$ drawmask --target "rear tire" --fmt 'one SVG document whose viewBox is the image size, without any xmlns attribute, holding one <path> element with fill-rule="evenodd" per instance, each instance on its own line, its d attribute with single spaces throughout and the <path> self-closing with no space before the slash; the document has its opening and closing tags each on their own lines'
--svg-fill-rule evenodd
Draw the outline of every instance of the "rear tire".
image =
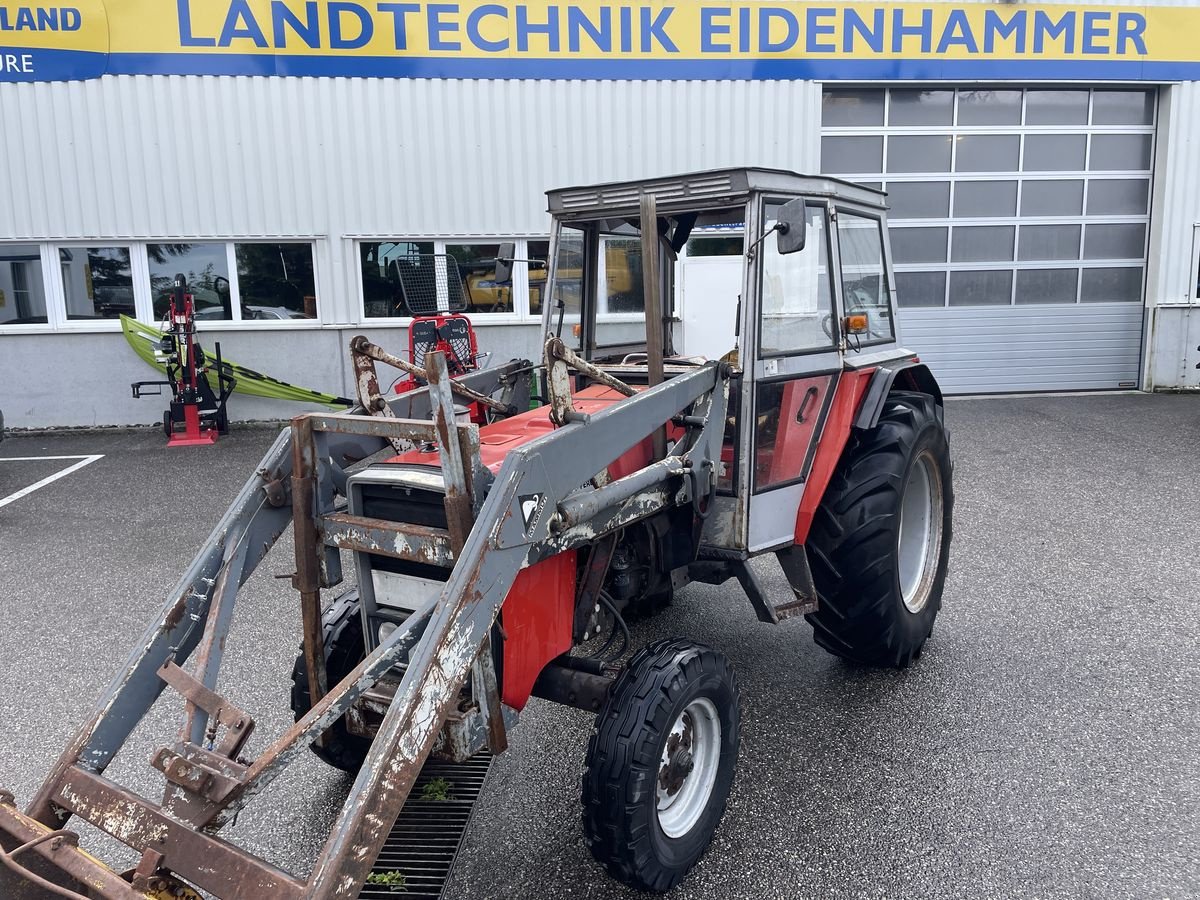
<svg viewBox="0 0 1200 900">
<path fill-rule="evenodd" d="M 705 646 L 682 640 L 665 640 L 639 650 L 611 690 L 589 742 L 582 792 L 584 836 L 592 854 L 615 878 L 639 890 L 663 892 L 677 884 L 704 853 L 725 810 L 739 744 L 738 688 L 731 666 L 723 655 Z"/>
<path fill-rule="evenodd" d="M 831 653 L 861 664 L 904 668 L 920 655 L 941 605 L 951 536 L 953 496 L 950 453 L 940 408 L 928 394 L 896 391 L 889 395 L 876 428 L 850 440 L 815 516 L 806 547 L 819 600 L 818 611 L 808 615 L 816 643 Z"/>
<path fill-rule="evenodd" d="M 328 682 L 330 687 L 336 685 L 365 658 L 365 644 L 361 615 L 361 603 L 356 592 L 351 592 L 337 599 L 323 614 L 324 643 Z M 330 766 L 355 774 L 361 767 L 371 746 L 371 740 L 348 733 L 344 719 L 340 718 L 326 731 L 324 744 L 311 744 L 310 749 Z M 306 663 L 302 652 L 294 663 L 290 701 L 295 720 L 299 721 L 312 707 Z"/>
</svg>

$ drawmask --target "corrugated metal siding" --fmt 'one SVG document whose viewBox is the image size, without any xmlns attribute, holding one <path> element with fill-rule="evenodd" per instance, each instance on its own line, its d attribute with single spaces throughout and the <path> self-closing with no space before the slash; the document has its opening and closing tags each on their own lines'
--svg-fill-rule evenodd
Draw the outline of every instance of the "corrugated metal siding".
<svg viewBox="0 0 1200 900">
<path fill-rule="evenodd" d="M 1136 386 L 1140 358 L 1142 306 L 1116 303 L 994 308 L 900 309 L 899 320 L 902 342 L 920 353 L 947 393 L 963 394 L 1022 391 L 1119 389 Z"/>
<path fill-rule="evenodd" d="M 325 238 L 316 244 L 318 288 L 327 322 L 349 323 L 361 320 L 355 237 L 537 235 L 549 233 L 544 194 L 547 188 L 724 166 L 759 165 L 815 171 L 819 165 L 820 86 L 810 82 L 465 81 L 235 77 L 118 76 L 83 83 L 0 84 L 0 240 L 305 236 Z"/>
<path fill-rule="evenodd" d="M 76 83 L 0 84 L 4 162 L 0 177 L 0 238 L 29 238 L 343 234 L 411 234 L 468 235 L 543 233 L 546 228 L 544 190 L 566 184 L 741 164 L 813 168 L 818 160 L 819 86 L 802 82 L 457 81 L 232 77 L 121 76 Z"/>
</svg>

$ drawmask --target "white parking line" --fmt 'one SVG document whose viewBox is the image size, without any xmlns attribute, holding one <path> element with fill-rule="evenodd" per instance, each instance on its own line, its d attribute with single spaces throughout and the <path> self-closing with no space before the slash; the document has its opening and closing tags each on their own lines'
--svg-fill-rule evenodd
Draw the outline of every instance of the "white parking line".
<svg viewBox="0 0 1200 900">
<path fill-rule="evenodd" d="M 5 506 L 104 457 L 101 455 L 67 455 L 65 456 L 10 457 L 0 457 L 0 462 L 26 461 L 66 460 L 73 459 L 79 461 L 47 477 L 0 500 L 0 507 Z"/>
</svg>

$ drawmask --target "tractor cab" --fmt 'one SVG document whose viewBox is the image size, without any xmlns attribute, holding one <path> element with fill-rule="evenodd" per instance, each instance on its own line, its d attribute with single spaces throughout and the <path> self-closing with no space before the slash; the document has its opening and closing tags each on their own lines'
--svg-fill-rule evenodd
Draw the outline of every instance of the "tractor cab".
<svg viewBox="0 0 1200 900">
<path fill-rule="evenodd" d="M 797 512 L 817 456 L 817 445 L 841 389 L 843 408 L 866 386 L 852 374 L 902 360 L 921 383 L 935 384 L 911 353 L 899 349 L 883 192 L 844 181 L 764 169 L 728 169 L 668 178 L 549 191 L 549 208 L 554 221 L 543 330 L 567 343 L 580 357 L 626 383 L 652 384 L 660 351 L 662 378 L 670 378 L 716 359 L 727 364 L 730 380 L 727 420 L 719 464 L 713 519 L 706 529 L 706 544 L 735 552 L 755 553 L 795 542 L 798 530 Z M 645 199 L 653 210 L 653 225 L 644 225 Z"/>
</svg>

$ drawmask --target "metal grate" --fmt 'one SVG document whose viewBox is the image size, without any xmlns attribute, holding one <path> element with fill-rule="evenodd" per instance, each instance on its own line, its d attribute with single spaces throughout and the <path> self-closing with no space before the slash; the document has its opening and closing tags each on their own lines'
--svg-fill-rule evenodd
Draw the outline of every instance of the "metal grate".
<svg viewBox="0 0 1200 900">
<path fill-rule="evenodd" d="M 401 872 L 404 876 L 404 891 L 397 891 L 384 884 L 364 886 L 359 896 L 361 900 L 436 900 L 440 897 L 462 843 L 475 805 L 492 761 L 491 752 L 483 751 L 464 763 L 458 764 L 432 759 L 427 760 L 373 868 L 373 873 Z M 426 785 L 439 778 L 449 781 L 451 800 L 422 800 L 422 794 Z"/>
<path fill-rule="evenodd" d="M 660 205 L 676 201 L 724 196 L 735 192 L 729 173 L 719 172 L 708 174 L 700 173 L 680 179 L 594 186 L 553 192 L 564 211 L 611 208 L 637 208 L 642 192 L 654 194 Z"/>
<path fill-rule="evenodd" d="M 456 312 L 466 309 L 467 302 L 458 262 L 454 257 L 443 254 L 413 254 L 395 260 L 392 265 L 396 279 L 399 283 L 404 304 L 410 314 L 415 316 L 434 314 L 440 312 Z"/>
</svg>

